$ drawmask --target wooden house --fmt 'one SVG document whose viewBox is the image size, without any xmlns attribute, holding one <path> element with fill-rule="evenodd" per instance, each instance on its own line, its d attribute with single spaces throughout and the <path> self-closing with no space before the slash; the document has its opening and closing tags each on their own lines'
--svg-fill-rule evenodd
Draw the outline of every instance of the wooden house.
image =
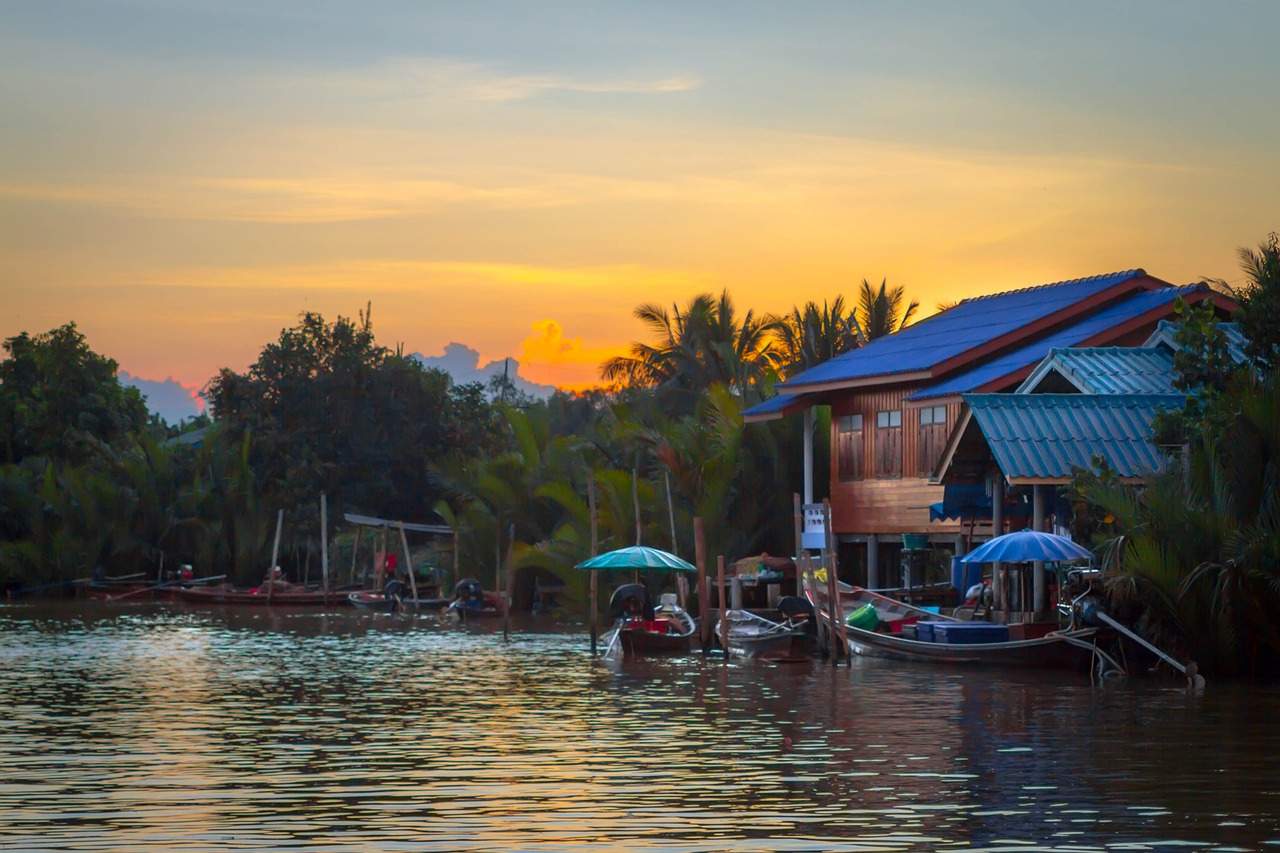
<svg viewBox="0 0 1280 853">
<path fill-rule="evenodd" d="M 969 299 L 890 336 L 880 338 L 788 379 L 779 386 L 779 396 L 746 411 L 748 423 L 803 414 L 811 427 L 814 406 L 830 406 L 830 496 L 833 531 L 840 545 L 842 577 L 871 587 L 896 586 L 903 535 L 927 536 L 931 544 L 964 552 L 960 538 L 991 535 L 991 519 L 972 512 L 966 521 L 950 513 L 936 475 L 952 433 L 965 411 L 964 394 L 1015 390 L 1055 347 L 1138 346 L 1151 337 L 1161 322 L 1173 318 L 1176 299 L 1191 303 L 1212 299 L 1224 315 L 1234 307 L 1230 300 L 1202 285 L 1172 286 L 1137 269 Z M 819 547 L 823 535 L 812 489 L 812 428 L 806 431 L 806 547 Z"/>
</svg>

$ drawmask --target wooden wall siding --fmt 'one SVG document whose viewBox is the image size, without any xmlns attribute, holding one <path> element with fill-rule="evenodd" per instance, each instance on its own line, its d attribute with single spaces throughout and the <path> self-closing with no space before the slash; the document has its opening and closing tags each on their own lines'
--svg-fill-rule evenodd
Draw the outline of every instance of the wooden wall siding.
<svg viewBox="0 0 1280 853">
<path fill-rule="evenodd" d="M 865 456 L 863 436 L 864 430 L 842 432 L 837 429 L 837 454 L 836 467 L 839 481 L 855 481 L 863 479 L 865 470 L 864 464 Z M 833 422 L 838 422 L 837 418 L 833 418 Z"/>
<path fill-rule="evenodd" d="M 959 522 L 930 522 L 928 506 L 943 499 L 943 487 L 929 484 L 927 480 L 913 478 L 898 480 L 866 480 L 854 483 L 831 483 L 832 527 L 837 534 L 851 535 L 917 533 L 955 534 L 961 531 Z"/>
<path fill-rule="evenodd" d="M 903 426 L 883 428 L 877 426 L 875 430 L 875 474 L 877 479 L 901 479 L 903 470 Z"/>
<path fill-rule="evenodd" d="M 850 481 L 841 479 L 839 453 L 831 454 L 831 497 L 834 531 L 841 534 L 861 534 L 917 532 L 952 534 L 961 531 L 958 522 L 930 523 L 927 506 L 942 500 L 942 486 L 930 486 L 927 479 L 933 472 L 920 469 L 919 410 L 903 408 L 901 433 L 902 456 L 902 474 L 900 478 L 888 479 L 869 478 Z M 863 414 L 863 428 L 861 432 L 863 473 L 876 470 L 867 462 L 875 459 L 876 412 L 902 408 L 903 398 L 916 387 L 902 387 L 848 394 L 832 402 L 832 446 L 838 446 L 837 426 L 839 415 Z M 947 403 L 947 430 L 942 439 L 944 443 L 950 430 L 959 420 L 962 403 Z"/>
<path fill-rule="evenodd" d="M 917 466 L 917 472 L 919 476 L 926 477 L 930 476 L 937 466 L 949 434 L 948 424 L 931 424 L 919 428 L 919 442 Z"/>
</svg>

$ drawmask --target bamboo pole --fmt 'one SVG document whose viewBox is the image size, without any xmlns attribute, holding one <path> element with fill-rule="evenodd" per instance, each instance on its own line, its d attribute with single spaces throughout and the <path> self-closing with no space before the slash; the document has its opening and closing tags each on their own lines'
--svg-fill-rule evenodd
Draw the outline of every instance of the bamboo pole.
<svg viewBox="0 0 1280 853">
<path fill-rule="evenodd" d="M 321 525 L 322 577 L 322 589 L 326 606 L 328 603 L 329 592 L 328 559 L 327 518 L 327 496 L 322 492 L 320 505 Z"/>
<path fill-rule="evenodd" d="M 664 475 L 671 533 L 671 552 L 678 557 L 678 545 L 674 511 L 674 506 L 670 481 L 670 470 L 664 470 Z M 678 574 L 676 578 L 679 606 L 687 611 L 688 587 L 687 578 L 682 574 Z"/>
<path fill-rule="evenodd" d="M 635 527 L 636 533 L 635 542 L 636 546 L 642 545 L 642 530 L 640 504 L 638 494 L 638 471 L 639 465 L 638 461 L 633 468 L 633 503 L 635 518 Z"/>
<path fill-rule="evenodd" d="M 720 617 L 720 627 L 719 638 L 726 662 L 729 656 L 728 647 L 728 624 L 726 608 L 726 594 L 725 561 L 724 556 L 720 555 L 717 559 L 718 575 L 718 610 Z"/>
<path fill-rule="evenodd" d="M 702 517 L 695 517 L 693 521 L 695 552 L 695 563 L 697 570 L 697 584 L 699 603 L 699 633 L 704 655 L 708 651 L 710 640 L 710 626 L 708 620 L 709 609 L 708 604 L 709 593 L 706 569 L 705 538 Z"/>
<path fill-rule="evenodd" d="M 460 534 L 459 530 L 456 526 L 453 532 L 453 541 L 454 585 L 455 591 L 460 578 Z"/>
<path fill-rule="evenodd" d="M 591 652 L 593 657 L 597 654 L 598 638 L 598 574 L 597 570 L 591 570 L 589 581 L 589 598 L 590 602 L 589 623 L 591 647 Z M 590 515 L 590 526 L 591 540 L 589 557 L 593 558 L 597 555 L 598 547 L 598 520 L 593 470 L 588 476 L 588 492 Z"/>
<path fill-rule="evenodd" d="M 267 602 L 270 604 L 275 583 L 275 569 L 278 558 L 279 548 L 282 533 L 283 515 L 283 509 L 278 510 L 277 523 L 272 555 L 271 565 L 268 572 L 268 577 Z"/>
<path fill-rule="evenodd" d="M 418 594 L 416 584 L 415 572 L 413 570 L 410 552 L 408 544 L 403 521 L 399 521 L 399 530 L 400 538 L 405 559 L 405 567 L 409 577 L 410 583 L 411 594 L 415 603 L 415 613 L 417 610 Z"/>
<path fill-rule="evenodd" d="M 514 594 L 514 575 L 513 564 L 515 525 L 513 522 L 509 529 L 508 548 L 505 572 L 505 590 L 503 604 L 503 634 L 504 642 L 509 642 L 510 626 L 510 616 Z"/>
</svg>

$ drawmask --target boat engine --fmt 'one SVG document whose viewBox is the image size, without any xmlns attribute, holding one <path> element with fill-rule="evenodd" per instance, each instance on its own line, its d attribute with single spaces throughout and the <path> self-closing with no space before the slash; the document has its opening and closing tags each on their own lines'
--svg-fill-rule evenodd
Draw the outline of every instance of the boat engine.
<svg viewBox="0 0 1280 853">
<path fill-rule="evenodd" d="M 625 618 L 646 618 L 650 616 L 647 600 L 647 594 L 644 585 L 636 583 L 620 585 L 612 594 L 609 605 L 610 616 L 616 621 Z"/>
<path fill-rule="evenodd" d="M 814 611 L 812 604 L 808 599 L 801 596 L 784 596 L 777 601 L 777 609 L 781 616 L 788 622 L 793 622 L 798 624 L 803 620 L 806 633 L 816 634 L 816 623 Z"/>
</svg>

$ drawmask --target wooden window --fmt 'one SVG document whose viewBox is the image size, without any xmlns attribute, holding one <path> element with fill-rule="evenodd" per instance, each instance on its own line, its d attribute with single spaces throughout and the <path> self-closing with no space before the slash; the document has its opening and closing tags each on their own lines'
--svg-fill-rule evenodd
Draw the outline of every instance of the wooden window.
<svg viewBox="0 0 1280 853">
<path fill-rule="evenodd" d="M 886 479 L 902 478 L 902 460 L 903 456 L 901 410 L 877 412 L 877 428 L 875 445 L 876 471 L 877 478 Z"/>
<path fill-rule="evenodd" d="M 838 477 L 839 481 L 855 481 L 864 479 L 863 415 L 859 414 L 839 416 L 837 423 L 837 443 Z"/>
<path fill-rule="evenodd" d="M 919 441 L 919 475 L 923 477 L 931 477 L 939 463 L 947 437 L 946 406 L 919 409 L 920 424 Z"/>
</svg>

